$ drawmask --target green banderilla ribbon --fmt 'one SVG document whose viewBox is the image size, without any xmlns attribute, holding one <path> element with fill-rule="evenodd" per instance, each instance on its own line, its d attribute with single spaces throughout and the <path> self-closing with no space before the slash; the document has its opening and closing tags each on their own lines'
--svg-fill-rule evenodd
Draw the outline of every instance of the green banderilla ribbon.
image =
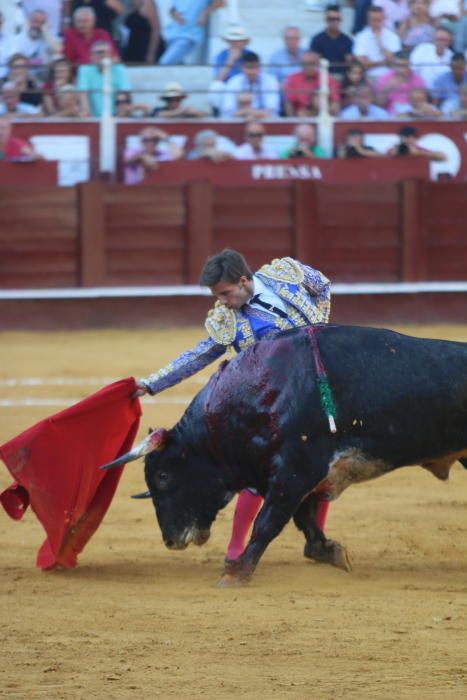
<svg viewBox="0 0 467 700">
<path fill-rule="evenodd" d="M 337 412 L 334 400 L 325 368 L 322 362 L 315 334 L 315 329 L 310 326 L 307 330 L 310 337 L 317 375 L 317 381 L 321 406 L 328 419 L 329 426 L 331 433 L 336 433 L 337 429 L 335 419 Z"/>
</svg>

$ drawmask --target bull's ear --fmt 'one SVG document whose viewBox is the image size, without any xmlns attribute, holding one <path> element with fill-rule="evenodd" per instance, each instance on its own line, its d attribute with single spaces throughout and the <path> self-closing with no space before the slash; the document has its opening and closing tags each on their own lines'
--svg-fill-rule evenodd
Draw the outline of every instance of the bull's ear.
<svg viewBox="0 0 467 700">
<path fill-rule="evenodd" d="M 129 452 L 115 460 L 107 464 L 100 467 L 100 469 L 108 469 L 116 467 L 138 459 L 154 451 L 164 449 L 169 437 L 169 431 L 163 428 L 152 431 L 142 442 L 141 442 Z"/>
<path fill-rule="evenodd" d="M 154 433 L 154 428 L 150 427 L 148 429 L 148 435 L 150 435 L 153 431 Z"/>
</svg>

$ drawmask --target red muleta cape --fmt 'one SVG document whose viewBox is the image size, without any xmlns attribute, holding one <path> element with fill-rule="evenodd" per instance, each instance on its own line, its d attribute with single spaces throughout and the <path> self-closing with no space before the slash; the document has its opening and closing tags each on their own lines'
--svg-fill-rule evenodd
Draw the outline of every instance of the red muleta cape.
<svg viewBox="0 0 467 700">
<path fill-rule="evenodd" d="M 0 456 L 16 482 L 0 495 L 0 500 L 7 513 L 15 520 L 22 517 L 29 504 L 46 531 L 47 538 L 39 550 L 36 563 L 39 568 L 48 569 L 58 566 L 71 569 L 77 565 L 77 557 L 100 524 L 110 504 L 123 471 L 123 467 L 107 471 L 99 471 L 98 467 L 113 460 L 131 449 L 138 430 L 141 413 L 140 400 L 130 398 L 136 389 L 134 378 L 128 378 L 112 384 L 66 409 L 38 423 L 0 447 Z"/>
</svg>

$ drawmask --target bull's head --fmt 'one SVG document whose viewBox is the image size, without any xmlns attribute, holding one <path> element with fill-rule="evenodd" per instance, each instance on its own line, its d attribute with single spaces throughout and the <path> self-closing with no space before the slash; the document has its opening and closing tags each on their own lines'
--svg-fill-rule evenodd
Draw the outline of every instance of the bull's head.
<svg viewBox="0 0 467 700">
<path fill-rule="evenodd" d="M 176 432 L 162 429 L 151 432 L 147 438 L 129 452 L 103 468 L 111 468 L 145 456 L 145 480 L 154 505 L 164 542 L 170 549 L 184 549 L 191 543 L 202 545 L 209 539 L 211 526 L 219 510 L 227 504 L 234 494 L 227 490 L 221 471 L 205 454 L 201 456 L 179 442 Z"/>
</svg>

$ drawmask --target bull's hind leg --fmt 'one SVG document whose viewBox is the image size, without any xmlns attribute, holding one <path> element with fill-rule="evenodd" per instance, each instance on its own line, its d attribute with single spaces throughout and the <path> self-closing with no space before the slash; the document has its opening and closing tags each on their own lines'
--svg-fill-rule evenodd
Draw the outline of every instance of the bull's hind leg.
<svg viewBox="0 0 467 700">
<path fill-rule="evenodd" d="M 304 552 L 305 557 L 321 563 L 326 563 L 349 572 L 352 568 L 348 554 L 344 547 L 331 539 L 327 539 L 316 523 L 316 514 L 319 503 L 319 499 L 315 495 L 310 495 L 301 503 L 294 516 L 294 521 L 298 529 L 304 533 L 306 541 Z"/>
</svg>

